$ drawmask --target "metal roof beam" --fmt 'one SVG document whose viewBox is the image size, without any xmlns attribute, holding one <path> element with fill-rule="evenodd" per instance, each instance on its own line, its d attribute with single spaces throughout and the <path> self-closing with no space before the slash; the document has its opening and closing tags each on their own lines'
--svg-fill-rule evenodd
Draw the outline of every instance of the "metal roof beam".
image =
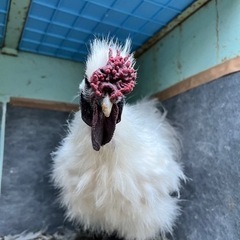
<svg viewBox="0 0 240 240">
<path fill-rule="evenodd" d="M 2 53 L 16 56 L 18 53 L 17 49 L 19 44 L 26 19 L 31 0 L 20 0 L 22 1 L 16 0 L 12 0 L 10 5 L 9 14 L 5 37 L 4 46 L 2 50 Z"/>
</svg>

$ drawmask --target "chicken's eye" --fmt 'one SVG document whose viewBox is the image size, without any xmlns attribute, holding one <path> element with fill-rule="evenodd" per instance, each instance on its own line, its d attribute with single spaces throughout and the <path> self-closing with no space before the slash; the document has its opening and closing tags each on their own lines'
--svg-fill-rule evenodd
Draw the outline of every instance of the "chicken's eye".
<svg viewBox="0 0 240 240">
<path fill-rule="evenodd" d="M 84 80 L 87 87 L 88 88 L 92 87 L 91 86 L 89 82 L 87 77 L 85 76 Z"/>
</svg>

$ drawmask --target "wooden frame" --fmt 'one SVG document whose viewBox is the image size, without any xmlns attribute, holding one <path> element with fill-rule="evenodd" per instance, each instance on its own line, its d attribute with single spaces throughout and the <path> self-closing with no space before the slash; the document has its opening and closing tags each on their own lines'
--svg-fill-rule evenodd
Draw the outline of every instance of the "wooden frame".
<svg viewBox="0 0 240 240">
<path fill-rule="evenodd" d="M 229 60 L 223 63 L 204 71 L 199 73 L 180 82 L 172 86 L 167 89 L 153 95 L 152 97 L 157 98 L 162 101 L 170 98 L 187 91 L 194 88 L 202 85 L 217 79 L 228 74 L 240 71 L 240 57 L 236 57 L 236 58 Z M 68 112 L 73 111 L 79 111 L 79 105 L 75 104 L 60 102 L 51 101 L 43 100 L 29 99 L 25 98 L 11 97 L 10 100 L 10 104 L 14 106 L 24 107 L 37 108 Z"/>
<path fill-rule="evenodd" d="M 66 103 L 62 102 L 51 101 L 43 100 L 30 99 L 24 98 L 11 97 L 10 100 L 10 104 L 13 106 L 23 107 L 36 108 L 52 110 L 59 111 L 69 112 L 74 111 L 78 111 L 79 109 L 79 105 L 75 104 Z"/>
<path fill-rule="evenodd" d="M 235 72 L 240 71 L 240 56 L 235 58 L 227 61 L 223 63 L 204 71 L 199 73 L 180 82 L 172 86 L 167 89 L 153 95 L 153 97 L 155 97 L 162 101 L 170 98 L 187 91 L 194 88 L 202 85 L 217 79 L 221 77 Z"/>
</svg>

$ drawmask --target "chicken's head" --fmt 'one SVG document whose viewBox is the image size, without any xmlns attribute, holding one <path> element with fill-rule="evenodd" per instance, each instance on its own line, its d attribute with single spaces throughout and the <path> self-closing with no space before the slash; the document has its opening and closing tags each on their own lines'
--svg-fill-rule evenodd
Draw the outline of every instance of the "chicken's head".
<svg viewBox="0 0 240 240">
<path fill-rule="evenodd" d="M 82 118 L 84 122 L 92 128 L 92 148 L 98 151 L 104 145 L 111 141 L 115 130 L 116 124 L 121 121 L 121 117 L 125 95 L 129 94 L 133 89 L 136 83 L 136 70 L 134 69 L 135 61 L 133 54 L 130 53 L 130 48 L 131 42 L 128 38 L 123 46 L 116 41 L 103 39 L 95 39 L 90 45 L 90 52 L 86 64 L 86 72 L 85 77 L 80 86 L 80 103 Z"/>
</svg>

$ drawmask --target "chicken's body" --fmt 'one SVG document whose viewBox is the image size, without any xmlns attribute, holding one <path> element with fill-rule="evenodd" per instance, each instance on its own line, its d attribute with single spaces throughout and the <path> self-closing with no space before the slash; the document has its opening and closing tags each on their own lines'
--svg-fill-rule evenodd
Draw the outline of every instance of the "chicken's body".
<svg viewBox="0 0 240 240">
<path fill-rule="evenodd" d="M 155 238 L 161 233 L 171 232 L 175 220 L 178 213 L 177 199 L 170 196 L 175 191 L 179 192 L 180 180 L 185 178 L 180 165 L 176 161 L 179 156 L 179 145 L 176 133 L 167 121 L 164 115 L 156 108 L 156 101 L 143 100 L 135 105 L 125 105 L 122 112 L 121 122 L 117 124 L 114 134 L 110 142 L 102 147 L 99 151 L 94 151 L 91 140 L 91 128 L 82 119 L 80 111 L 76 113 L 74 118 L 70 124 L 68 134 L 54 155 L 53 179 L 57 187 L 61 189 L 61 202 L 66 208 L 68 217 L 78 222 L 85 227 L 97 231 L 103 231 L 109 233 L 117 232 L 118 236 L 127 239 L 145 240 Z"/>
</svg>

